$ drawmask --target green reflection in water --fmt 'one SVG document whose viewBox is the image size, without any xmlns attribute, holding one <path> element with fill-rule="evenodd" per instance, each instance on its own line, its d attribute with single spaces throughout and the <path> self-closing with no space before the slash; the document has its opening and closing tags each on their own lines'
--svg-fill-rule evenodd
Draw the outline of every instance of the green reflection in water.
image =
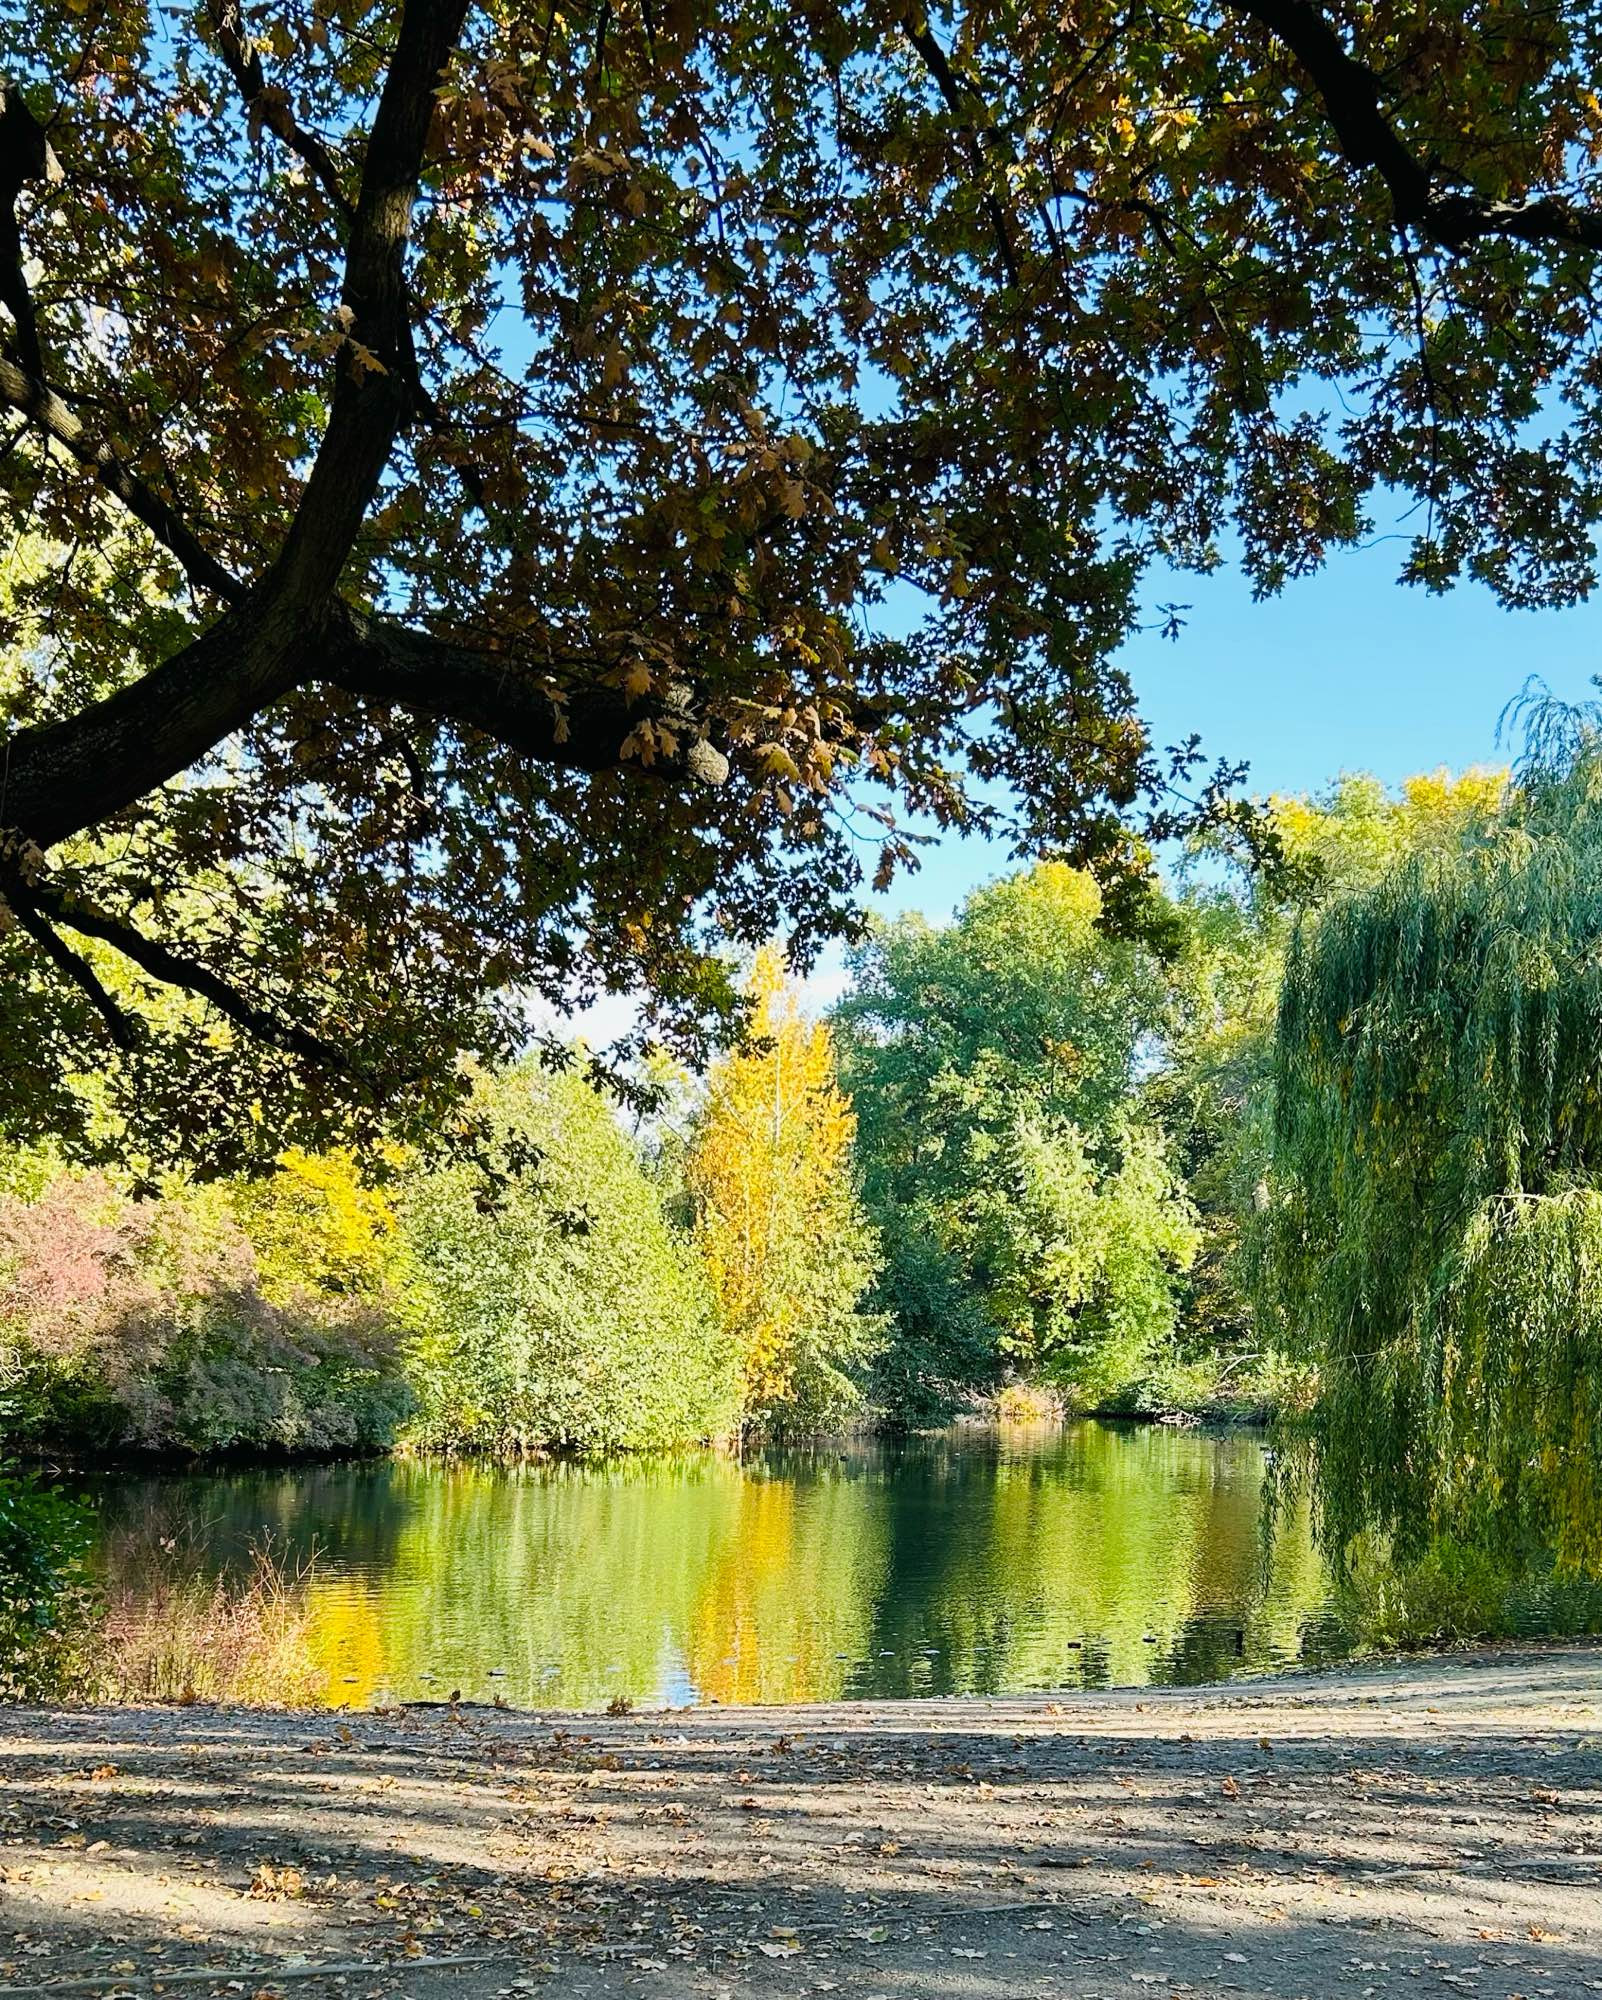
<svg viewBox="0 0 1602 2000">
<path fill-rule="evenodd" d="M 1333 1591 L 1303 1516 L 1284 1518 L 1266 1550 L 1259 1529 L 1265 1453 L 1254 1436 L 1085 1423 L 1040 1433 L 963 1431 L 907 1442 L 768 1452 L 741 1463 L 711 1454 L 581 1465 L 409 1462 L 105 1482 L 98 1490 L 110 1551 L 184 1528 L 221 1567 L 266 1535 L 292 1556 L 316 1546 L 310 1639 L 331 1703 L 461 1693 L 526 1706 L 591 1706 L 613 1698 L 766 1702 L 1213 1680 L 1338 1655 L 1361 1642 L 1375 1600 L 1395 1623 L 1395 1591 Z M 1513 1616 L 1515 1629 L 1596 1627 L 1602 1597 L 1528 1586 L 1475 1617 Z"/>
</svg>

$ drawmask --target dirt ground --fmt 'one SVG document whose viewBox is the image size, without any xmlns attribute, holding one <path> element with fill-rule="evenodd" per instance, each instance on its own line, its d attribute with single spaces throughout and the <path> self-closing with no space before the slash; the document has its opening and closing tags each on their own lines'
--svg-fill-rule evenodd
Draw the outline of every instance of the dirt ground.
<svg viewBox="0 0 1602 2000">
<path fill-rule="evenodd" d="M 317 1715 L 208 1710 L 0 1711 L 0 1993 L 264 2000 L 522 2000 L 525 1995 L 755 2000 L 836 1992 L 853 2000 L 1132 2000 L 1152 1996 L 1570 1996 L 1602 1991 L 1602 1647 L 1554 1646 L 1479 1653 L 1218 1689 L 593 1717 L 465 1709 Z"/>
</svg>

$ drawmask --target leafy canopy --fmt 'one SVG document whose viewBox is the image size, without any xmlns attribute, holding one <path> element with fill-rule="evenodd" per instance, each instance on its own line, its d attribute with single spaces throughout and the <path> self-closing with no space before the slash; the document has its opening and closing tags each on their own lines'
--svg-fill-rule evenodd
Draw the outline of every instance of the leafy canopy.
<svg viewBox="0 0 1602 2000">
<path fill-rule="evenodd" d="M 1456 775 L 1443 768 L 1407 777 L 1394 791 L 1368 773 L 1347 773 L 1316 795 L 1276 795 L 1268 801 L 1269 821 L 1283 864 L 1276 879 L 1238 868 L 1220 881 L 1211 867 L 1190 865 L 1178 897 L 1184 945 L 1171 969 L 1177 1004 L 1144 1100 L 1174 1143 L 1176 1159 L 1202 1228 L 1202 1246 L 1191 1272 L 1186 1316 L 1191 1334 L 1213 1344 L 1231 1335 L 1274 1342 L 1275 1311 L 1263 1316 L 1254 1276 L 1261 1236 L 1258 1203 L 1270 1169 L 1274 1095 L 1274 1029 L 1285 964 L 1297 925 L 1330 902 L 1374 885 L 1406 856 L 1454 846 L 1500 805 L 1509 775 L 1505 768 L 1472 767 Z M 1208 842 L 1190 863 L 1217 862 Z"/>
<path fill-rule="evenodd" d="M 1264 591 L 1368 533 L 1376 505 L 1417 502 L 1406 574 L 1435 588 L 1472 572 L 1513 603 L 1564 603 L 1590 590 L 1599 499 L 1593 285 L 1599 20 L 1593 8 L 1239 0 L 1152 12 L 1018 0 L 928 12 L 878 0 L 335 1 L 319 7 L 199 0 L 176 9 L 39 0 L 0 19 L 1 507 L 35 539 L 7 579 L 0 888 L 16 927 L 3 949 L 6 1124 L 93 1138 L 75 1079 L 97 1074 L 148 1150 L 177 1146 L 218 1172 L 461 1105 L 464 1050 L 495 1061 L 526 1038 L 522 1001 L 644 985 L 687 1047 L 735 1006 L 723 953 L 784 931 L 800 956 L 849 924 L 859 875 L 909 858 L 897 811 L 987 823 L 1095 869 L 1125 919 L 1153 836 L 1227 810 L 1219 789 L 1150 741 L 1117 658 L 1153 561 L 1206 570 L 1231 546 Z M 203 1025 L 153 1005 L 163 985 L 192 994 Z M 128 988 L 113 991 L 92 946 L 127 958 Z"/>
<path fill-rule="evenodd" d="M 859 956 L 855 989 L 838 1010 L 845 1080 L 857 1107 L 865 1202 L 886 1246 L 883 1297 L 896 1316 L 897 1338 L 883 1369 L 886 1397 L 913 1413 L 943 1385 L 989 1384 L 1006 1365 L 1057 1376 L 1089 1399 L 1130 1378 L 1174 1322 L 1177 1276 L 1196 1248 L 1188 1203 L 1175 1183 L 1162 1136 L 1142 1120 L 1137 1095 L 1143 1056 L 1169 1013 L 1170 985 L 1150 948 L 1103 934 L 1101 896 L 1092 878 L 1057 861 L 979 890 L 946 930 L 910 918 L 881 930 Z"/>
<path fill-rule="evenodd" d="M 878 1247 L 860 1209 L 853 1152 L 857 1118 L 837 1079 L 832 1034 L 825 1023 L 807 1019 L 787 981 L 783 956 L 769 946 L 757 955 L 750 977 L 752 1045 L 734 1051 L 713 1067 L 687 1170 L 696 1205 L 696 1236 L 729 1336 L 741 1355 L 745 1415 L 752 1424 L 797 1431 L 837 1428 L 862 1410 L 860 1380 L 884 1330 L 879 1319 L 858 1309 L 876 1271 Z"/>
<path fill-rule="evenodd" d="M 549 1075 L 532 1065 L 478 1085 L 478 1097 L 498 1146 L 532 1148 L 541 1160 L 537 1185 L 515 1176 L 496 1211 L 485 1213 L 481 1177 L 465 1160 L 414 1178 L 399 1205 L 405 1314 L 413 1323 L 406 1370 L 421 1405 L 409 1438 L 424 1447 L 505 1450 L 563 1447 L 582 1452 L 665 1448 L 729 1436 L 739 1423 L 739 1367 L 693 1247 L 667 1224 L 655 1188 L 604 1097 L 573 1075 Z"/>
<path fill-rule="evenodd" d="M 1416 1548 L 1433 1532 L 1468 1541 L 1549 1546 L 1564 1563 L 1602 1569 L 1602 1471 L 1594 1445 L 1602 1409 L 1602 1088 L 1595 1027 L 1602 1014 L 1602 742 L 1589 725 L 1521 775 L 1500 808 L 1466 824 L 1458 838 L 1406 854 L 1374 887 L 1336 901 L 1293 942 L 1280 1009 L 1266 1276 L 1283 1327 L 1321 1371 L 1312 1434 L 1325 1527 L 1337 1548 L 1371 1528 Z"/>
</svg>

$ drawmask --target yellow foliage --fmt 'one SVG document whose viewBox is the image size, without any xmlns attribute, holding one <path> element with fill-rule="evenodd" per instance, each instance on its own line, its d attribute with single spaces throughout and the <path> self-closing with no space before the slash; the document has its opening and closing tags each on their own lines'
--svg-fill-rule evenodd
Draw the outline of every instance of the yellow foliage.
<svg viewBox="0 0 1602 2000">
<path fill-rule="evenodd" d="M 1404 780 L 1401 788 L 1404 815 L 1420 827 L 1450 821 L 1468 822 L 1489 815 L 1500 807 L 1510 779 L 1506 767 L 1472 766 L 1455 776 L 1444 765 L 1433 772 L 1414 775 Z"/>
<path fill-rule="evenodd" d="M 377 1291 L 384 1285 L 396 1249 L 394 1212 L 383 1194 L 361 1184 L 353 1157 L 345 1151 L 314 1155 L 294 1148 L 278 1157 L 278 1171 L 270 1180 L 241 1189 L 236 1198 L 239 1219 L 256 1252 L 264 1294 L 278 1300 L 303 1292 L 346 1293 Z"/>
<path fill-rule="evenodd" d="M 827 1026 L 807 1019 L 787 978 L 783 953 L 770 946 L 758 954 L 747 985 L 754 1007 L 750 1042 L 713 1068 L 707 1114 L 688 1168 L 698 1207 L 698 1233 L 726 1325 L 741 1343 L 747 1408 L 770 1407 L 783 1401 L 792 1387 L 796 1345 L 809 1299 L 800 1269 L 836 1223 L 841 1186 L 848 1184 L 856 1121 L 848 1097 L 836 1084 L 833 1042 Z"/>
<path fill-rule="evenodd" d="M 1473 766 L 1456 775 L 1445 767 L 1405 778 L 1395 794 L 1371 775 L 1345 774 L 1328 793 L 1314 796 L 1275 795 L 1269 800 L 1275 825 L 1290 857 L 1325 868 L 1339 887 L 1356 887 L 1375 878 L 1404 854 L 1427 846 L 1453 841 L 1499 808 L 1510 778 L 1506 767 Z"/>
</svg>

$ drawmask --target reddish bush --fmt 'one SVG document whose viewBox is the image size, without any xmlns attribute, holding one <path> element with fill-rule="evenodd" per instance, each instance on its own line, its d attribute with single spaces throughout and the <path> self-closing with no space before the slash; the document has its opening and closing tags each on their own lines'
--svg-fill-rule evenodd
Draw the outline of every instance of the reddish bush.
<svg viewBox="0 0 1602 2000">
<path fill-rule="evenodd" d="M 141 1202 L 122 1196 L 102 1177 L 63 1173 L 50 1180 L 34 1200 L 0 1195 L 0 1378 L 7 1429 L 26 1440 L 69 1446 L 210 1450 L 244 1447 L 311 1452 L 362 1449 L 387 1443 L 410 1402 L 395 1365 L 389 1320 L 380 1302 L 337 1302 L 310 1296 L 282 1306 L 263 1297 L 252 1245 L 218 1191 Z"/>
</svg>

